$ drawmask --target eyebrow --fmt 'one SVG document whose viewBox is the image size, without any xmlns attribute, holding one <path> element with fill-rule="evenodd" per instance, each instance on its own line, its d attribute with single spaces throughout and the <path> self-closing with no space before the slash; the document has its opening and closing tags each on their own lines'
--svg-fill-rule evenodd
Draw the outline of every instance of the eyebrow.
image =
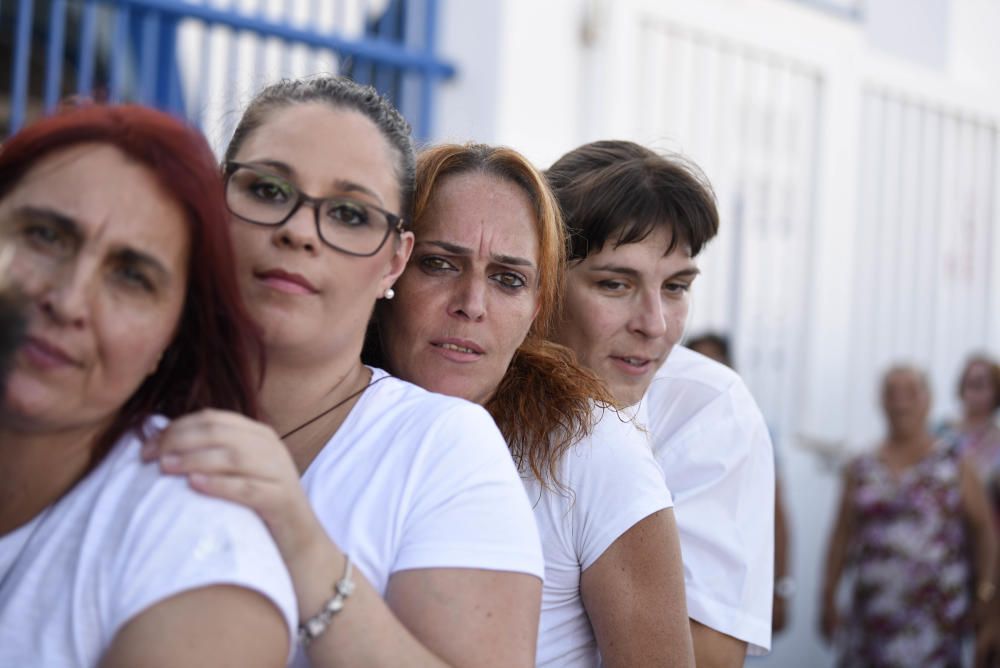
<svg viewBox="0 0 1000 668">
<path fill-rule="evenodd" d="M 373 190 L 363 185 L 356 182 L 344 179 L 337 179 L 332 182 L 333 186 L 339 190 L 348 193 L 360 193 L 368 195 L 377 201 L 381 207 L 383 204 L 382 198 Z M 290 165 L 282 161 L 271 159 L 259 160 L 251 161 L 245 164 L 265 166 L 270 167 L 281 174 L 284 178 L 293 179 L 296 175 L 295 169 Z"/>
<path fill-rule="evenodd" d="M 454 255 L 463 256 L 472 256 L 475 252 L 470 248 L 443 241 L 433 240 L 421 241 L 418 243 L 436 246 Z M 491 254 L 491 259 L 499 263 L 513 266 L 526 267 L 534 269 L 534 263 L 527 259 L 522 257 L 503 254 Z"/>
<path fill-rule="evenodd" d="M 78 224 L 75 219 L 54 209 L 36 206 L 27 205 L 18 208 L 14 211 L 16 216 L 36 220 L 43 220 L 51 223 L 58 227 L 62 233 L 72 237 L 77 244 L 83 239 L 83 235 Z"/>
<path fill-rule="evenodd" d="M 84 240 L 84 235 L 76 220 L 58 211 L 46 207 L 30 206 L 24 206 L 15 210 L 15 214 L 34 220 L 45 220 L 57 226 L 62 233 L 72 238 L 75 246 L 79 247 Z M 165 278 L 169 277 L 170 273 L 162 263 L 151 255 L 129 247 L 125 247 L 115 252 L 115 256 L 120 260 L 132 263 L 145 265 Z"/>
<path fill-rule="evenodd" d="M 115 252 L 115 256 L 120 260 L 130 264 L 144 265 L 160 275 L 162 280 L 167 281 L 171 275 L 170 271 L 158 260 L 152 256 L 148 254 L 129 247 L 119 249 Z"/>
<path fill-rule="evenodd" d="M 590 267 L 590 271 L 611 273 L 623 275 L 637 279 L 640 277 L 640 272 L 633 268 L 625 266 L 609 264 Z M 681 278 L 694 277 L 700 274 L 700 270 L 696 267 L 684 269 L 671 274 L 668 278 L 672 279 Z"/>
</svg>

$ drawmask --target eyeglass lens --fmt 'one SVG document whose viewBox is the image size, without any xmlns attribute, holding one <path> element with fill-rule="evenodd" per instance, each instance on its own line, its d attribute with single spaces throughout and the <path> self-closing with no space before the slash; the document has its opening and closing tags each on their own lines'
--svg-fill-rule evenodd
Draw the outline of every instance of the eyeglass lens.
<svg viewBox="0 0 1000 668">
<path fill-rule="evenodd" d="M 389 233 L 390 223 L 384 213 L 360 201 L 344 197 L 330 197 L 312 205 L 319 208 L 316 213 L 320 238 L 327 244 L 337 249 L 356 254 L 365 255 L 374 253 L 379 249 Z M 280 177 L 246 167 L 237 167 L 227 182 L 226 195 L 227 203 L 232 213 L 250 222 L 267 225 L 278 225 L 285 222 L 299 203 L 300 195 L 296 188 Z"/>
</svg>

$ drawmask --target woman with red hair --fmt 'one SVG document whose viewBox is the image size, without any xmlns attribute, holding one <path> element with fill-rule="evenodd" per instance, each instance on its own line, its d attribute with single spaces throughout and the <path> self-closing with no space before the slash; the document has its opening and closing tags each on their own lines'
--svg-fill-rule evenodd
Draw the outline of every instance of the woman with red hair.
<svg viewBox="0 0 1000 668">
<path fill-rule="evenodd" d="M 0 235 L 15 255 L 8 275 L 27 300 L 27 335 L 15 355 L 0 407 L 0 665 L 116 666 L 121 665 L 279 665 L 287 656 L 295 606 L 290 582 L 266 528 L 256 516 L 239 506 L 197 494 L 182 479 L 161 475 L 156 465 L 141 462 L 140 451 L 174 416 L 210 408 L 256 413 L 249 355 L 253 338 L 235 283 L 224 202 L 211 152 L 201 135 L 168 116 L 145 108 L 91 106 L 70 110 L 29 127 L 5 143 L 0 154 Z"/>
</svg>

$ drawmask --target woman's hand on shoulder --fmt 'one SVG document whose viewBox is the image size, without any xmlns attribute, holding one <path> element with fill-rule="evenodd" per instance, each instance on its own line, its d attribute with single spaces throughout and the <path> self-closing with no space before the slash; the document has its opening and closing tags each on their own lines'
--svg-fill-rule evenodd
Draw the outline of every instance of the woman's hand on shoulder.
<svg viewBox="0 0 1000 668">
<path fill-rule="evenodd" d="M 186 476 L 192 488 L 204 494 L 233 501 L 254 510 L 268 526 L 283 555 L 292 554 L 310 539 L 318 523 L 301 486 L 298 471 L 285 445 L 271 427 L 233 412 L 214 410 L 203 410 L 174 420 L 143 447 L 142 456 L 145 461 L 157 459 L 163 473 Z"/>
</svg>

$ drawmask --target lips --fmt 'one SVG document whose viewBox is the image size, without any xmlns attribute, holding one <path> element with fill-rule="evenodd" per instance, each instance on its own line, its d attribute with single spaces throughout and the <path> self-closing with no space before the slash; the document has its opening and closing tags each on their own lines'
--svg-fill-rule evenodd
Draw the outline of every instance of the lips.
<svg viewBox="0 0 1000 668">
<path fill-rule="evenodd" d="M 617 368 L 629 375 L 641 375 L 657 368 L 654 360 L 646 357 L 626 356 L 611 355 L 610 358 Z"/>
<path fill-rule="evenodd" d="M 285 271 L 281 269 L 269 269 L 267 270 L 254 272 L 254 276 L 269 287 L 283 293 L 300 295 L 309 294 L 317 294 L 319 290 L 303 276 L 295 273 Z"/>
<path fill-rule="evenodd" d="M 434 340 L 430 342 L 431 346 L 444 357 L 452 361 L 461 362 L 471 362 L 480 359 L 485 353 L 484 349 L 473 341 L 455 338 L 447 338 L 445 339 Z"/>
<path fill-rule="evenodd" d="M 25 340 L 21 350 L 23 354 L 33 365 L 46 369 L 52 369 L 69 366 L 74 367 L 81 367 L 82 363 L 61 347 L 53 342 L 36 335 L 29 335 Z"/>
</svg>

